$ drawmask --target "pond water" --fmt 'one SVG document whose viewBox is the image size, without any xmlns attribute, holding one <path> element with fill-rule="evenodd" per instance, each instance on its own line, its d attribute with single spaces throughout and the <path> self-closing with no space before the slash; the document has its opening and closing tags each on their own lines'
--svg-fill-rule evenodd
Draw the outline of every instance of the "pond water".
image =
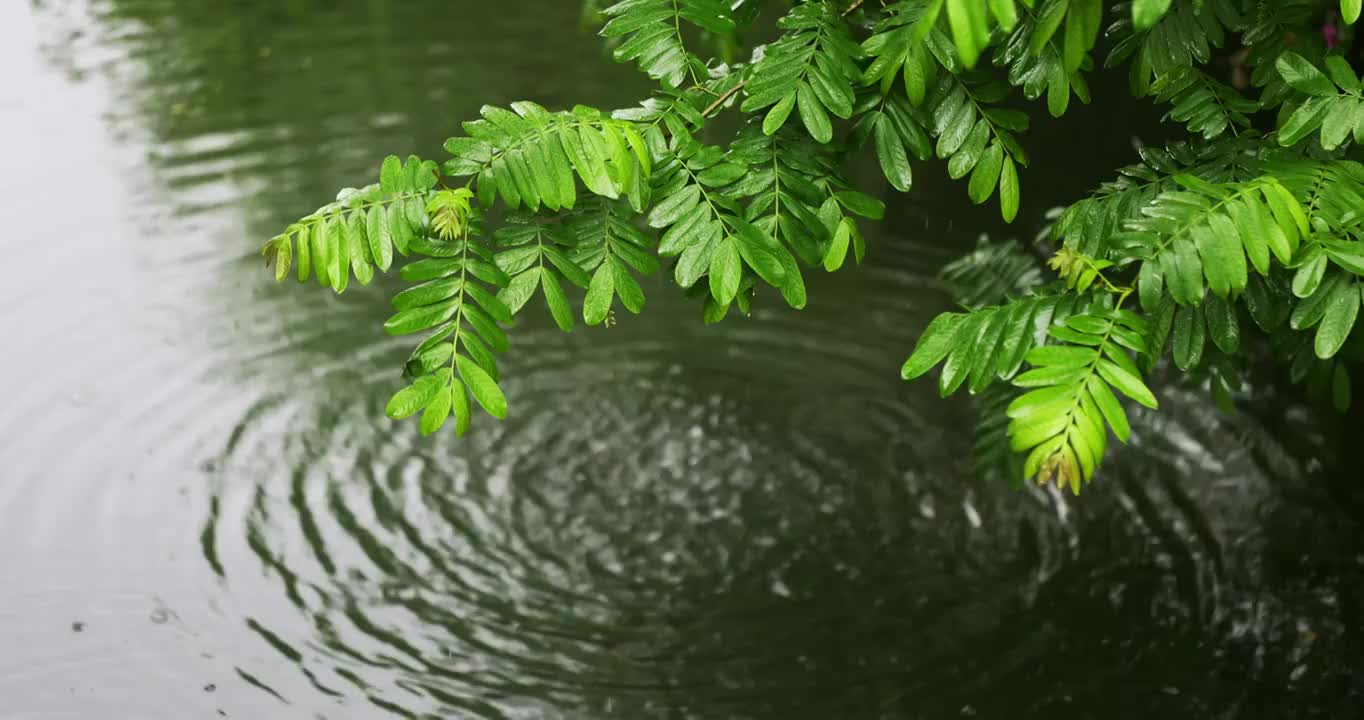
<svg viewBox="0 0 1364 720">
<path fill-rule="evenodd" d="M 274 285 L 255 253 L 263 240 L 346 185 L 368 182 L 385 153 L 438 155 L 439 143 L 484 103 L 629 105 L 649 89 L 629 68 L 612 65 L 570 2 L 439 0 L 11 0 L 0 4 L 0 146 L 9 168 L 0 181 L 0 331 L 0 718 L 779 718 L 1356 717 L 1364 697 L 1364 503 L 1339 430 L 1270 387 L 1246 397 L 1247 415 L 1221 416 L 1196 388 L 1162 385 L 1163 414 L 1142 417 L 1138 442 L 1113 458 L 1081 498 L 982 480 L 972 473 L 970 404 L 938 401 L 933 383 L 902 384 L 897 369 L 928 319 L 951 302 L 935 273 L 997 222 L 926 165 L 911 196 L 896 196 L 865 267 L 813 280 L 806 312 L 764 305 L 751 318 L 703 328 L 696 304 L 655 283 L 645 315 L 564 336 L 539 312 L 518 326 L 504 370 L 513 417 L 427 440 L 381 415 L 409 345 L 382 335 L 391 282 L 337 297 L 316 289 Z M 1030 222 L 1133 157 L 1129 140 L 1106 129 L 1112 105 L 1028 134 L 1037 162 L 1024 178 Z M 1156 117 L 1153 108 L 1127 103 L 1118 112 Z"/>
</svg>

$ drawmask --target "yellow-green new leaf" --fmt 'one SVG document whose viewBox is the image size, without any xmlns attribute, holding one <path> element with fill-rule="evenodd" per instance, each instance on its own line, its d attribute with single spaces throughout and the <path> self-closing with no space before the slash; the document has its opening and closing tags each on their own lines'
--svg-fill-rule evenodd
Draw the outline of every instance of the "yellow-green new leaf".
<svg viewBox="0 0 1364 720">
<path fill-rule="evenodd" d="M 1361 7 L 1364 3 L 1360 0 L 1341 0 L 1340 4 L 1341 12 L 1341 16 L 1345 23 L 1350 24 L 1354 24 L 1358 19 L 1361 13 Z"/>
<path fill-rule="evenodd" d="M 1133 23 L 1136 30 L 1144 31 L 1149 29 L 1166 14 L 1171 4 L 1171 0 L 1135 0 L 1132 4 Z"/>
</svg>

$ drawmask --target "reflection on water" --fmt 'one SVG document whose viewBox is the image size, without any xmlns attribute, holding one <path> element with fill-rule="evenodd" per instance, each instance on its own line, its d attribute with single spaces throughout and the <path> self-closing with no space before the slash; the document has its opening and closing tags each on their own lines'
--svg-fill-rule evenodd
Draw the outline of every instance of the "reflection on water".
<svg viewBox="0 0 1364 720">
<path fill-rule="evenodd" d="M 363 181 L 386 151 L 433 153 L 445 135 L 484 102 L 631 104 L 648 87 L 578 32 L 576 3 L 341 1 L 46 0 L 0 6 L 0 60 L 13 80 L 0 96 L 6 265 L 0 295 L 5 347 L 0 393 L 0 718 L 381 717 L 595 718 L 1346 717 L 1361 701 L 1364 540 L 1360 495 L 1328 477 L 1333 455 L 1308 412 L 1257 394 L 1258 419 L 1218 416 L 1195 388 L 1166 387 L 1163 411 L 1081 500 L 978 481 L 970 472 L 970 408 L 938 401 L 930 384 L 902 385 L 895 371 L 918 331 L 947 302 L 932 273 L 964 246 L 977 222 L 948 185 L 927 182 L 916 197 L 951 197 L 928 218 L 901 201 L 867 268 L 812 282 L 810 310 L 761 309 L 754 320 L 702 328 L 696 306 L 659 285 L 643 317 L 564 337 L 543 316 L 524 320 L 504 372 L 514 414 L 456 443 L 448 432 L 430 441 L 380 418 L 406 347 L 381 337 L 388 287 L 349 291 L 344 298 L 269 283 L 254 253 L 262 237 L 346 184 Z M 1065 177 L 1115 164 L 1100 156 Z"/>
</svg>

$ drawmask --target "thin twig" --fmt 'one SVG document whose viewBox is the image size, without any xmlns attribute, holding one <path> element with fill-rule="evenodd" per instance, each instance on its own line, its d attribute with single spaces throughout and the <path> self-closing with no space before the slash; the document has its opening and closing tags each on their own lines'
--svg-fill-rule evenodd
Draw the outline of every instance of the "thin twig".
<svg viewBox="0 0 1364 720">
<path fill-rule="evenodd" d="M 744 80 L 718 97 L 718 98 L 703 110 L 702 114 L 703 118 L 708 116 L 736 94 L 746 85 L 748 81 Z"/>
<path fill-rule="evenodd" d="M 850 14 L 864 4 L 865 0 L 857 0 L 847 8 L 841 13 L 840 17 L 844 17 Z"/>
</svg>

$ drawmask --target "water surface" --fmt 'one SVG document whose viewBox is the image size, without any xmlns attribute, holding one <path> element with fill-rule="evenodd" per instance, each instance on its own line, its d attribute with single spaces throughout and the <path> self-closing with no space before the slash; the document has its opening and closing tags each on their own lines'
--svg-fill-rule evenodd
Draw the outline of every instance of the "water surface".
<svg viewBox="0 0 1364 720">
<path fill-rule="evenodd" d="M 1268 389 L 1249 395 L 1249 416 L 1220 416 L 1194 387 L 1164 386 L 1165 408 L 1081 499 L 979 479 L 971 470 L 969 404 L 939 401 L 931 383 L 901 384 L 897 368 L 930 317 L 950 304 L 935 272 L 996 223 L 926 165 L 914 195 L 896 198 L 865 268 L 811 281 L 811 308 L 798 314 L 769 302 L 751 318 L 703 328 L 697 305 L 656 283 L 644 316 L 565 336 L 534 311 L 517 329 L 503 372 L 514 414 L 502 425 L 483 418 L 466 440 L 417 438 L 414 425 L 382 419 L 408 345 L 382 336 L 391 282 L 335 297 L 316 289 L 274 285 L 255 254 L 261 241 L 344 186 L 367 182 L 384 153 L 436 155 L 441 141 L 482 104 L 529 98 L 548 106 L 633 104 L 649 85 L 605 57 L 571 2 L 87 0 L 0 3 L 0 135 L 8 170 L 0 181 L 4 266 L 0 274 L 0 718 L 531 718 L 1352 717 L 1363 700 L 1364 503 L 1314 414 Z M 1038 162 L 1025 178 L 1032 221 L 1132 155 L 1094 110 L 1030 136 Z M 1074 153 L 1074 137 L 1096 138 L 1094 152 Z"/>
</svg>

